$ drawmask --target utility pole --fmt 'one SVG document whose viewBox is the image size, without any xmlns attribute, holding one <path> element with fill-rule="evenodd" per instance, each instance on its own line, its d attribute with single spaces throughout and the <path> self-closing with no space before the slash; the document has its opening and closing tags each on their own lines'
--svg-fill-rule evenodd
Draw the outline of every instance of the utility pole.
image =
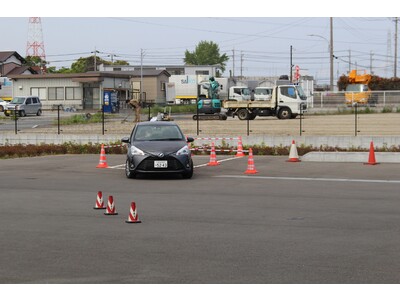
<svg viewBox="0 0 400 300">
<path fill-rule="evenodd" d="M 94 71 L 97 71 L 97 58 L 96 54 L 100 52 L 96 50 L 96 46 L 95 49 L 93 52 L 90 53 L 94 53 Z"/>
<path fill-rule="evenodd" d="M 372 76 L 373 72 L 372 63 L 373 59 L 372 56 L 373 58 L 373 53 L 371 50 L 370 55 L 370 73 Z"/>
<path fill-rule="evenodd" d="M 114 57 L 118 55 L 116 55 L 111 53 L 112 54 L 107 55 L 110 57 L 111 61 L 112 64 L 114 61 Z"/>
<path fill-rule="evenodd" d="M 233 51 L 233 61 L 232 76 L 234 79 L 235 75 L 235 49 L 231 50 Z"/>
<path fill-rule="evenodd" d="M 348 64 L 349 72 L 348 70 L 349 74 L 351 71 L 351 51 L 349 48 L 349 66 Z"/>
<path fill-rule="evenodd" d="M 241 59 L 240 72 L 240 76 L 242 80 L 243 78 L 243 54 L 241 50 Z"/>
<path fill-rule="evenodd" d="M 395 40 L 394 63 L 394 76 L 396 79 L 397 75 L 397 51 L 398 35 L 398 17 L 396 17 L 395 20 Z"/>
<path fill-rule="evenodd" d="M 141 69 L 140 76 L 141 74 L 140 85 L 140 102 L 142 102 L 143 96 L 143 58 L 144 52 L 142 48 L 141 51 Z"/>
<path fill-rule="evenodd" d="M 330 17 L 330 91 L 333 91 L 333 75 L 334 77 L 333 60 L 334 56 L 333 55 L 333 19 L 334 18 Z"/>
<path fill-rule="evenodd" d="M 290 76 L 289 74 L 290 78 L 290 82 L 292 82 L 292 72 L 293 74 L 292 70 L 293 66 L 292 51 L 293 48 L 291 44 L 290 49 L 290 74 L 289 72 Z"/>
</svg>

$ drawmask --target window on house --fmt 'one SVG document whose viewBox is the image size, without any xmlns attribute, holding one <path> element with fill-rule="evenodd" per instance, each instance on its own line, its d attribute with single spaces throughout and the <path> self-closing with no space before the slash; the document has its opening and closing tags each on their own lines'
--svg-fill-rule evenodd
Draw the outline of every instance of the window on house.
<svg viewBox="0 0 400 300">
<path fill-rule="evenodd" d="M 36 96 L 43 100 L 46 100 L 47 99 L 46 94 L 46 88 L 42 87 L 44 88 L 32 87 L 31 90 L 31 94 L 32 96 Z"/>
<path fill-rule="evenodd" d="M 209 75 L 209 71 L 207 70 L 198 70 L 197 72 L 196 70 L 196 75 Z"/>
<path fill-rule="evenodd" d="M 78 100 L 82 99 L 82 89 L 79 87 L 67 87 L 65 88 L 66 96 L 66 100 Z"/>
<path fill-rule="evenodd" d="M 165 82 L 161 82 L 161 91 L 165 91 L 166 89 L 166 83 Z"/>
<path fill-rule="evenodd" d="M 48 90 L 48 99 L 51 100 L 64 100 L 64 88 L 62 87 L 49 87 Z"/>
</svg>

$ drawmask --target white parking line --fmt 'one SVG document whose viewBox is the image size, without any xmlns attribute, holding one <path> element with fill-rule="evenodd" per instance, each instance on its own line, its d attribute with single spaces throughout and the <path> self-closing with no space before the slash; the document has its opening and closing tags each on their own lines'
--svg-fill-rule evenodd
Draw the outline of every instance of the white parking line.
<svg viewBox="0 0 400 300">
<path fill-rule="evenodd" d="M 255 176 L 233 175 L 219 175 L 213 177 L 226 178 L 248 179 L 259 179 L 280 180 L 287 180 L 308 181 L 318 181 L 339 182 L 349 182 L 370 183 L 392 183 L 399 184 L 400 180 L 380 180 L 358 179 L 352 179 L 330 178 L 316 178 L 294 177 L 277 177 Z"/>
<path fill-rule="evenodd" d="M 122 165 L 110 166 L 107 168 L 116 169 L 124 169 L 125 168 L 125 164 L 120 164 Z"/>
<path fill-rule="evenodd" d="M 237 159 L 242 157 L 232 157 L 230 158 L 223 159 L 221 160 L 217 160 L 217 162 L 223 162 L 232 160 Z M 208 163 L 206 163 L 204 164 L 199 165 L 193 167 L 196 168 L 207 166 Z"/>
</svg>

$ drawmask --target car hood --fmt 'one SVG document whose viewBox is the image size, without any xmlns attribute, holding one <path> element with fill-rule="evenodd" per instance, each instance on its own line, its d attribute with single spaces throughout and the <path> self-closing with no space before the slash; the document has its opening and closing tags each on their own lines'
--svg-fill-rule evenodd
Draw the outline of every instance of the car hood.
<svg viewBox="0 0 400 300">
<path fill-rule="evenodd" d="M 160 153 L 168 154 L 176 152 L 186 145 L 188 144 L 184 141 L 142 141 L 140 142 L 138 141 L 131 144 L 135 145 L 134 146 L 149 154 L 157 155 Z"/>
</svg>

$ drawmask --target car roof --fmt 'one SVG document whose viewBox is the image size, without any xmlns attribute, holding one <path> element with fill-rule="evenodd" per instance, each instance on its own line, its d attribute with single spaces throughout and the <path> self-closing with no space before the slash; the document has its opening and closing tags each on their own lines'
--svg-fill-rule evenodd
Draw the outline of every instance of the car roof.
<svg viewBox="0 0 400 300">
<path fill-rule="evenodd" d="M 165 121 L 146 121 L 144 122 L 140 122 L 136 124 L 139 126 L 152 126 L 156 125 L 161 126 L 178 126 L 175 122 Z"/>
</svg>

